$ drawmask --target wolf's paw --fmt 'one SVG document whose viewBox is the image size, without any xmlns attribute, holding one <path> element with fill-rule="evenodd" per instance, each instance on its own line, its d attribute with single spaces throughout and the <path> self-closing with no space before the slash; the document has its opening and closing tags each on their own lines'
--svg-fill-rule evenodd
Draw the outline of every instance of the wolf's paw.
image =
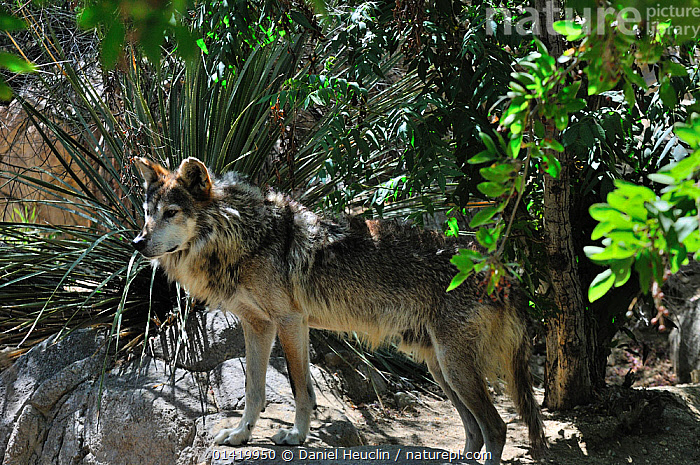
<svg viewBox="0 0 700 465">
<path fill-rule="evenodd" d="M 273 442 L 278 445 L 299 445 L 303 444 L 306 436 L 302 434 L 295 428 L 292 429 L 280 429 L 272 438 Z"/>
<path fill-rule="evenodd" d="M 236 446 L 246 444 L 251 437 L 251 433 L 249 429 L 244 427 L 236 427 L 238 428 L 224 429 L 220 430 L 218 434 L 214 437 L 214 442 L 219 445 L 225 445 Z"/>
</svg>

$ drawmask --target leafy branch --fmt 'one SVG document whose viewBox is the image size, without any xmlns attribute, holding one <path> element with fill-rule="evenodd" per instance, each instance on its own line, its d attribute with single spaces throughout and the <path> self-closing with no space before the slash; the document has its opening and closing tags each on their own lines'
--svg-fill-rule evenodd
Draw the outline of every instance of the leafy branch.
<svg viewBox="0 0 700 465">
<path fill-rule="evenodd" d="M 528 171 L 532 161 L 536 162 L 541 171 L 556 178 L 561 171 L 561 165 L 554 153 L 561 152 L 565 149 L 560 142 L 550 137 L 546 126 L 555 127 L 560 131 L 566 128 L 569 122 L 569 116 L 585 107 L 585 101 L 577 96 L 581 85 L 581 80 L 575 80 L 567 85 L 563 85 L 577 63 L 576 59 L 566 68 L 558 68 L 555 60 L 540 41 L 535 38 L 534 43 L 536 50 L 518 62 L 519 71 L 512 74 L 513 79 L 507 96 L 511 100 L 501 120 L 501 127 L 508 135 L 508 142 L 497 132 L 498 146 L 491 136 L 483 132 L 479 134 L 487 148 L 470 159 L 468 163 L 473 164 L 492 163 L 478 171 L 486 181 L 477 184 L 477 189 L 486 196 L 496 199 L 499 203 L 481 210 L 472 219 L 469 226 L 473 228 L 479 227 L 476 233 L 477 242 L 485 249 L 486 253 L 470 250 L 461 250 L 451 261 L 460 270 L 448 287 L 448 291 L 454 289 L 473 273 L 487 272 L 486 289 L 489 295 L 501 287 L 508 272 L 502 258 L 505 245 L 516 216 L 517 206 L 521 201 L 528 179 Z M 517 200 L 510 213 L 507 224 L 503 215 L 513 197 Z"/>
</svg>

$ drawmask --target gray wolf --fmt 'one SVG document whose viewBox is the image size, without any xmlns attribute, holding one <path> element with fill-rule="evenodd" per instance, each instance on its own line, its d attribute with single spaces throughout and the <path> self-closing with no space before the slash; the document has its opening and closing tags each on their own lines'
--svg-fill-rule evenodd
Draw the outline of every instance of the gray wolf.
<svg viewBox="0 0 700 465">
<path fill-rule="evenodd" d="M 281 430 L 271 438 L 276 444 L 299 445 L 306 439 L 315 398 L 309 371 L 309 327 L 363 333 L 372 345 L 391 338 L 423 361 L 460 414 L 466 433 L 465 452 L 479 452 L 484 445 L 491 455 L 486 464 L 499 464 L 507 429 L 490 399 L 485 376 L 504 378 L 517 408 L 528 427 L 534 453 L 546 446 L 540 409 L 533 396 L 528 360 L 531 350 L 524 322 L 526 303 L 516 285 L 504 302 L 484 298 L 478 276 L 450 292 L 445 291 L 457 269 L 449 262 L 459 243 L 438 233 L 424 232 L 397 223 L 352 217 L 331 219 L 313 212 L 283 194 L 273 191 L 263 192 L 232 172 L 217 179 L 199 159 L 186 158 L 175 172 L 142 158 L 134 160 L 145 182 L 145 222 L 142 232 L 132 241 L 135 248 L 197 299 L 237 314 L 244 328 L 247 364 L 245 410 L 237 428 L 222 429 L 213 440 L 218 444 L 239 445 L 248 442 L 265 401 L 265 376 L 272 345 L 276 334 L 286 355 L 296 407 L 294 427 Z"/>
</svg>

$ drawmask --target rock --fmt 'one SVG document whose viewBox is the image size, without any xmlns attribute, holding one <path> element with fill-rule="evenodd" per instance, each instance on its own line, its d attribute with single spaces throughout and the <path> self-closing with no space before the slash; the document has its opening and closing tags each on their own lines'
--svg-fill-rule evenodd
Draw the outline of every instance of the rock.
<svg viewBox="0 0 700 465">
<path fill-rule="evenodd" d="M 35 408 L 26 410 L 31 398 L 43 383 L 54 377 L 67 367 L 78 361 L 90 358 L 97 359 L 104 355 L 104 337 L 94 330 L 76 330 L 64 339 L 56 342 L 54 336 L 37 345 L 16 360 L 14 364 L 0 374 L 0 440 L 0 458 L 4 459 L 3 464 L 16 455 L 20 442 L 24 442 L 22 431 L 30 432 L 33 428 L 27 424 L 20 424 L 19 420 L 23 414 L 25 420 L 33 415 Z M 60 394 L 50 392 L 50 383 L 36 396 L 41 406 Z M 10 459 L 5 452 L 6 448 L 10 452 Z M 8 446 L 12 434 L 13 443 Z"/>
<path fill-rule="evenodd" d="M 671 310 L 673 319 L 677 327 L 672 330 L 669 336 L 669 340 L 671 348 L 671 360 L 679 381 L 685 383 L 693 382 L 692 374 L 694 370 L 700 370 L 700 263 L 692 260 L 689 265 L 684 266 L 678 273 L 670 278 L 664 288 L 667 298 L 666 306 Z"/>
<path fill-rule="evenodd" d="M 343 364 L 343 360 L 342 359 L 337 353 L 333 352 L 329 352 L 324 355 L 324 360 L 327 366 L 334 368 L 338 368 L 339 367 Z"/>
<path fill-rule="evenodd" d="M 238 410 L 244 408 L 245 386 L 245 370 L 246 364 L 244 358 L 236 358 L 224 362 L 215 368 L 212 373 L 213 388 L 215 401 L 218 408 L 225 411 Z M 273 358 L 267 370 L 266 385 L 266 395 L 268 402 L 281 403 L 293 406 L 294 402 L 290 390 L 284 358 Z"/>
<path fill-rule="evenodd" d="M 418 400 L 416 396 L 410 393 L 406 392 L 396 392 L 394 395 L 394 400 L 396 404 L 397 408 L 401 409 L 410 408 L 414 407 L 417 404 Z"/>
<path fill-rule="evenodd" d="M 212 462 L 213 436 L 223 424 L 236 424 L 243 408 L 245 391 L 245 363 L 242 345 L 243 338 L 236 321 L 220 312 L 209 315 L 199 315 L 189 327 L 185 352 L 178 352 L 176 364 L 168 362 L 176 359 L 172 332 L 153 344 L 147 357 L 118 364 L 104 374 L 100 394 L 100 380 L 106 354 L 104 334 L 96 329 L 77 330 L 58 342 L 51 338 L 31 349 L 0 374 L 0 464 L 5 465 L 192 465 Z M 363 440 L 343 410 L 344 406 L 333 393 L 336 378 L 313 365 L 311 371 L 320 407 L 312 421 L 312 436 L 308 441 L 316 447 L 361 445 Z M 270 444 L 270 426 L 287 427 L 293 419 L 294 404 L 284 357 L 272 357 L 268 371 L 266 389 L 268 409 L 253 437 Z M 236 358 L 226 359 L 230 354 L 240 354 Z"/>
<path fill-rule="evenodd" d="M 235 315 L 218 310 L 208 312 L 204 311 L 196 312 L 190 315 L 186 324 L 186 333 L 183 337 L 175 327 L 171 327 L 160 335 L 151 339 L 149 346 L 149 355 L 169 362 L 177 358 L 176 366 L 191 371 L 211 371 L 218 365 L 234 357 L 245 357 L 245 347 L 242 327 Z"/>
<path fill-rule="evenodd" d="M 45 421 L 41 414 L 31 405 L 26 405 L 17 419 L 7 445 L 3 462 L 3 465 L 23 465 L 35 460 L 42 455 L 41 444 L 44 431 Z"/>
<path fill-rule="evenodd" d="M 7 347 L 5 348 L 0 350 L 0 372 L 12 365 L 12 361 L 10 357 L 10 355 L 13 351 L 11 347 Z"/>
</svg>

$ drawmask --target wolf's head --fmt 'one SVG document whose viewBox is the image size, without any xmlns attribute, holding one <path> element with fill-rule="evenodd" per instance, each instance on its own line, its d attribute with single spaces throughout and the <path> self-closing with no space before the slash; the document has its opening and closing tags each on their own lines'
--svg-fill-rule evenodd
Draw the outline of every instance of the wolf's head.
<svg viewBox="0 0 700 465">
<path fill-rule="evenodd" d="M 196 233 L 196 211 L 207 203 L 211 196 L 212 182 L 209 172 L 204 164 L 196 158 L 186 158 L 176 171 L 170 172 L 165 168 L 144 158 L 136 158 L 135 162 L 144 180 L 146 199 L 144 205 L 145 223 L 142 231 L 133 241 L 134 248 L 148 258 L 155 258 L 181 250 L 189 243 Z"/>
</svg>

